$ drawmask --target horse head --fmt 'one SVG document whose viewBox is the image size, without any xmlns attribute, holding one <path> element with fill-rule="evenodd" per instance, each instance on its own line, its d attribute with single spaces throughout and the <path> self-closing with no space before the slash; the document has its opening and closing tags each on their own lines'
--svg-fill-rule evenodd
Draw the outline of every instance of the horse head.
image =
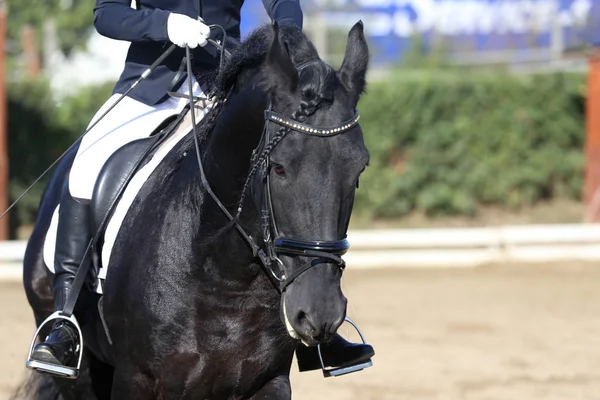
<svg viewBox="0 0 600 400">
<path fill-rule="evenodd" d="M 273 270 L 278 270 L 282 293 L 281 314 L 290 335 L 310 346 L 328 341 L 344 321 L 347 301 L 341 290 L 341 281 L 344 263 L 340 256 L 347 251 L 348 243 L 345 239 L 359 177 L 369 160 L 356 110 L 357 103 L 365 87 L 365 78 L 369 55 L 361 21 L 349 31 L 345 56 L 341 67 L 336 70 L 322 61 L 308 40 L 299 44 L 287 42 L 284 29 L 274 25 L 272 39 L 265 61 L 268 73 L 263 83 L 269 96 L 269 105 L 265 114 L 266 122 L 261 143 L 255 152 L 255 157 L 262 156 L 261 170 L 257 173 L 252 185 L 255 202 L 261 214 L 262 233 L 266 243 L 268 256 L 275 261 Z M 299 51 L 291 46 L 309 46 L 307 51 Z"/>
</svg>

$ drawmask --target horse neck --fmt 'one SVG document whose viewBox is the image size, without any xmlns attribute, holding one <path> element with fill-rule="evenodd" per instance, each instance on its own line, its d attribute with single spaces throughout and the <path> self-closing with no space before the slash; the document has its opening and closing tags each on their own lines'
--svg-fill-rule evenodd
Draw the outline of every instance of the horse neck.
<svg viewBox="0 0 600 400">
<path fill-rule="evenodd" d="M 230 96 L 219 116 L 217 122 L 208 139 L 203 156 L 203 163 L 207 179 L 213 191 L 221 203 L 234 215 L 250 168 L 250 159 L 253 151 L 259 143 L 263 131 L 266 100 L 264 93 L 257 90 L 244 89 Z M 201 187 L 204 199 L 201 211 L 200 237 L 211 238 L 212 245 L 208 246 L 201 245 L 199 249 L 216 267 L 221 278 L 228 281 L 236 281 L 244 286 L 254 281 L 274 292 L 270 283 L 257 268 L 249 268 L 255 261 L 249 246 L 236 229 L 232 228 L 225 214 Z M 240 224 L 254 238 L 259 238 L 259 215 L 253 202 L 251 195 L 248 191 Z"/>
<path fill-rule="evenodd" d="M 264 121 L 264 111 L 266 107 L 266 96 L 262 91 L 243 87 L 239 92 L 233 94 L 227 101 L 209 138 L 204 158 L 206 174 L 214 191 L 224 204 L 233 205 L 240 197 L 244 182 L 249 172 L 251 154 L 258 144 L 263 131 Z"/>
</svg>

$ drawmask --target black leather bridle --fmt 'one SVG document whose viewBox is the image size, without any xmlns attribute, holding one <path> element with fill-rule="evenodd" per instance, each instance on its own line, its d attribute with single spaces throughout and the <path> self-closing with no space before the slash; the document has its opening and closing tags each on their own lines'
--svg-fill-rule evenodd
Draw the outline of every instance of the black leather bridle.
<svg viewBox="0 0 600 400">
<path fill-rule="evenodd" d="M 261 152 L 264 158 L 253 162 L 263 162 L 261 185 L 261 196 L 255 196 L 255 200 L 258 204 L 261 214 L 261 230 L 269 264 L 265 266 L 270 270 L 271 275 L 279 282 L 280 289 L 282 293 L 295 279 L 308 270 L 322 263 L 330 263 L 337 264 L 342 271 L 345 267 L 345 261 L 340 257 L 348 251 L 350 245 L 346 237 L 336 241 L 313 240 L 305 240 L 282 236 L 278 228 L 273 208 L 270 179 L 270 153 L 283 138 L 276 142 L 267 152 L 263 151 L 267 143 L 272 143 L 273 139 L 268 128 L 270 122 L 282 126 L 280 133 L 284 136 L 293 131 L 308 135 L 325 138 L 334 136 L 348 131 L 358 125 L 359 115 L 356 111 L 352 118 L 337 126 L 324 128 L 308 125 L 289 119 L 271 111 L 269 106 L 269 110 L 265 111 L 265 124 L 262 138 L 259 145 L 252 155 L 255 160 Z M 288 276 L 284 274 L 277 275 L 273 268 L 274 264 L 278 264 L 282 271 L 286 271 L 278 255 L 299 256 L 313 258 L 311 262 L 295 270 Z"/>
<path fill-rule="evenodd" d="M 334 127 L 317 127 L 309 125 L 284 117 L 269 109 L 265 111 L 265 120 L 262 137 L 257 148 L 253 151 L 251 172 L 247 178 L 246 183 L 250 182 L 257 171 L 261 170 L 262 189 L 258 191 L 262 200 L 258 204 L 261 214 L 261 231 L 266 251 L 262 249 L 238 222 L 242 207 L 245 191 L 242 194 L 235 218 L 213 192 L 205 174 L 200 155 L 200 151 L 196 129 L 194 98 L 192 94 L 192 80 L 188 79 L 192 124 L 198 164 L 202 183 L 209 194 L 229 220 L 233 222 L 236 229 L 250 246 L 254 256 L 260 259 L 261 266 L 280 294 L 298 277 L 311 268 L 323 263 L 330 263 L 337 264 L 343 271 L 345 263 L 341 256 L 346 253 L 350 246 L 346 237 L 334 241 L 312 240 L 305 240 L 280 236 L 273 211 L 269 173 L 270 165 L 270 153 L 284 136 L 293 131 L 308 135 L 328 138 L 348 131 L 358 125 L 359 115 L 356 111 L 352 118 Z M 300 256 L 313 258 L 313 261 L 304 266 L 293 271 L 289 276 L 285 276 L 285 268 L 278 255 Z M 270 122 L 281 126 L 279 140 L 274 141 L 269 129 Z M 192 77 L 189 48 L 186 48 L 188 77 Z M 281 269 L 280 273 L 275 272 L 275 264 Z"/>
</svg>

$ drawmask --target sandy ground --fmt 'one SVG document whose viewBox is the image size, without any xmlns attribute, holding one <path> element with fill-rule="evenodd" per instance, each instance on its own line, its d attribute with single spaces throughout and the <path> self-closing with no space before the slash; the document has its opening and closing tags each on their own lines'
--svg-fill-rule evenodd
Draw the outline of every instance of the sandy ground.
<svg viewBox="0 0 600 400">
<path fill-rule="evenodd" d="M 302 373 L 293 370 L 292 381 L 295 400 L 322 399 L 400 400 L 405 399 L 557 400 L 600 399 L 600 265 L 573 265 L 515 266 L 494 266 L 473 270 L 422 270 L 352 271 L 350 267 L 344 279 L 345 292 L 350 301 L 349 314 L 359 324 L 377 352 L 373 367 L 361 372 L 341 377 L 324 379 L 320 372 Z M 4 400 L 25 373 L 24 359 L 34 323 L 19 284 L 0 284 L 0 352 L 3 356 L 0 368 L 0 399 Z M 347 336 L 353 335 L 349 327 L 342 327 L 342 333 Z"/>
</svg>

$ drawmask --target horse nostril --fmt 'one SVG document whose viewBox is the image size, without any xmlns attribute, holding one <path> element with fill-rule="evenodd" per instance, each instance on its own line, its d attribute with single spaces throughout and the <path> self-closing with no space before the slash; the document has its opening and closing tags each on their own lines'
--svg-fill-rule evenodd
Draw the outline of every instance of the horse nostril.
<svg viewBox="0 0 600 400">
<path fill-rule="evenodd" d="M 309 321 L 308 318 L 307 314 L 303 311 L 299 311 L 297 314 L 296 319 L 297 324 L 300 326 L 304 326 L 309 325 L 307 326 L 312 326 Z"/>
<path fill-rule="evenodd" d="M 311 316 L 302 310 L 297 313 L 296 319 L 298 326 L 302 328 L 309 336 L 314 337 L 318 336 L 320 332 L 316 324 L 314 324 L 310 317 Z"/>
</svg>

